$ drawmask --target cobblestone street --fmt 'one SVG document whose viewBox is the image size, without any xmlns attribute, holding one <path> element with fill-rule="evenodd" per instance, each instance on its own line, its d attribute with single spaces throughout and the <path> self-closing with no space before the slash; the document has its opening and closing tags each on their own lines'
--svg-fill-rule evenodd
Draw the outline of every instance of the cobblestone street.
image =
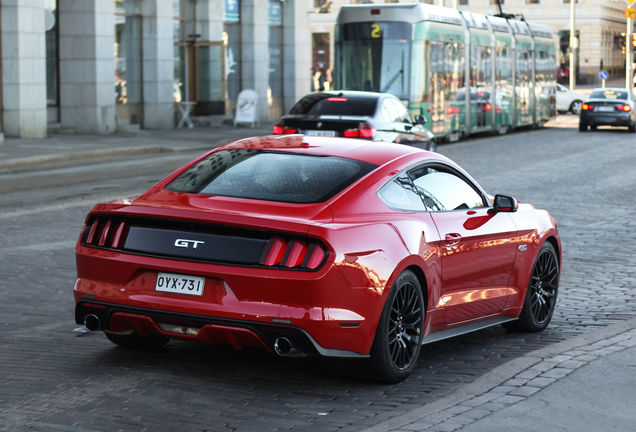
<svg viewBox="0 0 636 432">
<path fill-rule="evenodd" d="M 2 207 L 0 214 L 2 241 L 0 245 L 0 327 L 0 430 L 83 431 L 113 430 L 192 431 L 360 431 L 428 404 L 475 380 L 496 367 L 535 350 L 636 316 L 636 211 L 633 198 L 636 181 L 634 135 L 621 130 L 581 133 L 571 128 L 546 128 L 493 137 L 485 136 L 438 147 L 440 152 L 462 165 L 490 194 L 503 193 L 550 211 L 558 223 L 563 246 L 563 263 L 558 307 L 549 328 L 538 334 L 509 333 L 500 326 L 424 346 L 416 369 L 407 381 L 390 387 L 362 380 L 359 364 L 318 358 L 290 359 L 276 357 L 257 350 L 235 351 L 227 347 L 192 345 L 174 341 L 156 352 L 125 351 L 112 345 L 102 333 L 88 333 L 74 322 L 72 289 L 75 279 L 74 244 L 86 214 L 96 199 L 139 192 L 160 178 L 128 176 L 106 182 L 110 188 L 90 197 L 60 199 L 46 206 Z M 535 375 L 514 378 L 522 381 L 549 379 L 563 368 L 537 366 Z M 583 361 L 588 352 L 569 352 L 563 361 Z M 456 415 L 469 416 L 475 402 L 467 401 Z M 41 171 L 42 184 L 58 173 Z M 42 188 L 23 191 L 25 196 L 42 194 Z M 9 174 L 0 174 L 0 181 L 11 181 Z M 103 181 L 86 184 L 94 189 Z M 508 396 L 524 398 L 528 394 L 512 394 Z M 615 344 L 633 337 L 632 333 Z"/>
</svg>

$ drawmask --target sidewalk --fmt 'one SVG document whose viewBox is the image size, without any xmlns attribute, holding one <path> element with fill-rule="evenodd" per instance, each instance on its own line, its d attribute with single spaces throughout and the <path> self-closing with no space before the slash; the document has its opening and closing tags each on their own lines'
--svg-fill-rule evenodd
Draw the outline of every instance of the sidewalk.
<svg viewBox="0 0 636 432">
<path fill-rule="evenodd" d="M 472 383 L 464 386 L 451 395 L 365 430 L 364 432 L 409 431 L 451 432 L 542 431 L 560 431 L 593 432 L 613 430 L 622 431 L 634 430 L 636 415 L 634 408 L 634 395 L 636 391 L 636 318 L 596 330 L 544 348 L 515 359 L 491 371 Z"/>
<path fill-rule="evenodd" d="M 203 152 L 235 140 L 253 136 L 271 135 L 273 123 L 258 126 L 254 128 L 225 126 L 217 127 L 203 127 L 191 129 L 177 129 L 158 131 L 143 130 L 137 134 L 91 135 L 74 135 L 54 134 L 42 139 L 29 139 L 7 138 L 0 145 L 0 172 L 27 169 L 41 165 L 105 158 L 114 156 L 148 154 L 201 150 Z"/>
</svg>

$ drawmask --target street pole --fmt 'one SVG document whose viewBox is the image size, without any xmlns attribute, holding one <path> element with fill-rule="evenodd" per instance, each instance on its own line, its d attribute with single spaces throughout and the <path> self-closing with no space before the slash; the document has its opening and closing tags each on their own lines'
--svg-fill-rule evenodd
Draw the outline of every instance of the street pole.
<svg viewBox="0 0 636 432">
<path fill-rule="evenodd" d="M 625 45 L 626 49 L 626 89 L 632 89 L 633 87 L 633 49 L 632 50 L 633 45 L 632 41 L 633 35 L 632 20 L 629 16 L 627 19 L 627 28 Z"/>
<path fill-rule="evenodd" d="M 573 91 L 575 86 L 576 80 L 575 55 L 575 50 L 578 46 L 578 41 L 575 36 L 575 4 L 576 0 L 570 0 L 570 44 L 569 67 L 569 87 L 570 91 Z"/>
</svg>

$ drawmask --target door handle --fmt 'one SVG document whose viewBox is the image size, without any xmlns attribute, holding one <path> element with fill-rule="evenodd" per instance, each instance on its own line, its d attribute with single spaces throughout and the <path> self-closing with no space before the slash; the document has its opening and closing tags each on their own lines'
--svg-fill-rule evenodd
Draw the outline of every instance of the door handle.
<svg viewBox="0 0 636 432">
<path fill-rule="evenodd" d="M 451 246 L 456 245 L 460 242 L 461 238 L 461 235 L 457 233 L 449 233 L 445 235 L 445 242 L 447 246 Z"/>
</svg>

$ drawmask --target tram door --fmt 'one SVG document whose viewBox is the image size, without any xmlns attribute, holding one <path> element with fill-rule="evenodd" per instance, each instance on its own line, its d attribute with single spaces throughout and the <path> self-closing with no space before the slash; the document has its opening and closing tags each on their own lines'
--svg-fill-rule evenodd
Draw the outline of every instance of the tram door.
<svg viewBox="0 0 636 432">
<path fill-rule="evenodd" d="M 528 50 L 517 50 L 516 65 L 516 79 L 515 79 L 517 98 L 517 126 L 528 125 L 532 123 L 532 63 L 531 52 Z"/>
<path fill-rule="evenodd" d="M 439 135 L 445 133 L 445 116 L 447 88 L 444 73 L 445 53 L 443 42 L 429 41 L 430 53 L 430 91 L 429 93 L 431 97 L 430 104 L 431 122 L 430 129 L 434 134 Z"/>
<path fill-rule="evenodd" d="M 492 120 L 492 110 L 495 109 L 492 105 L 491 101 L 492 81 L 492 65 L 491 61 L 492 49 L 486 46 L 471 45 L 471 67 L 470 71 L 471 95 L 470 99 L 471 119 L 472 125 L 471 130 L 475 132 L 485 131 L 491 128 Z"/>
</svg>

